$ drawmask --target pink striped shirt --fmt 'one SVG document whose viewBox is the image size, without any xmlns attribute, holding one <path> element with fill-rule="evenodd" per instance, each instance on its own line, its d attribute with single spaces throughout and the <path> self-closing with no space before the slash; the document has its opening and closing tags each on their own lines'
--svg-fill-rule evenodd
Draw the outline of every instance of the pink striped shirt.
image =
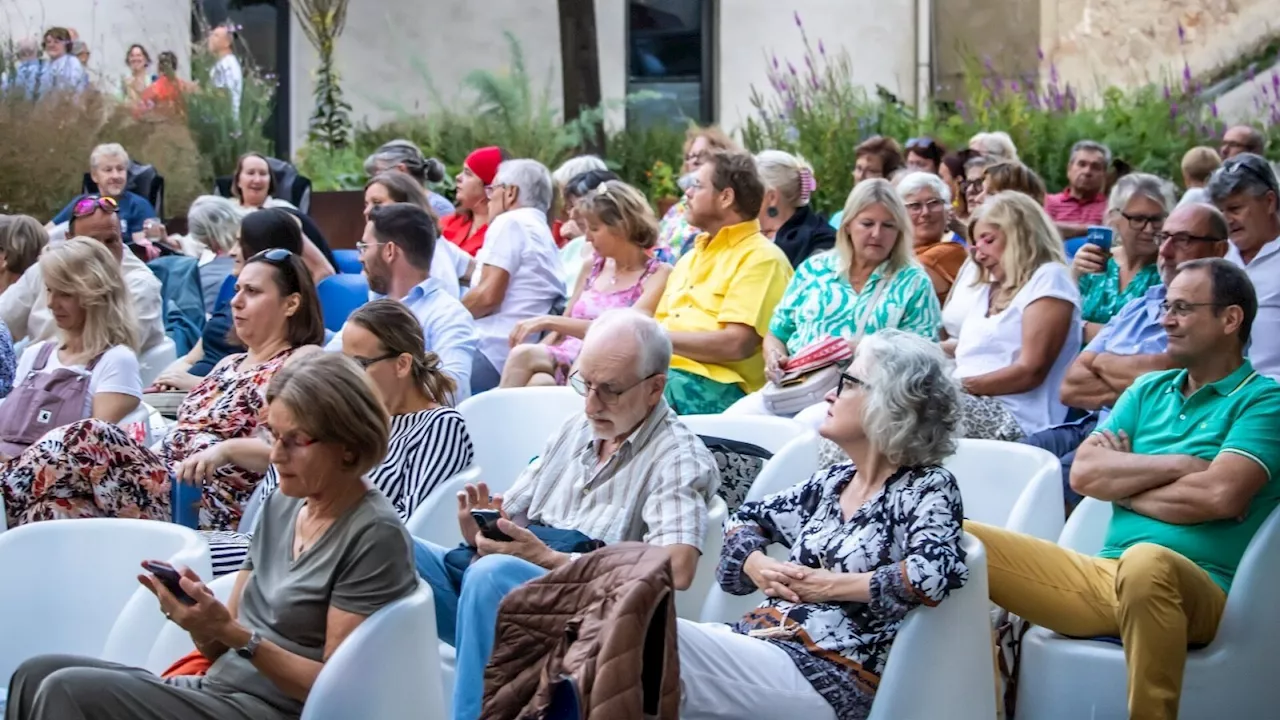
<svg viewBox="0 0 1280 720">
<path fill-rule="evenodd" d="M 1107 196 L 1101 193 L 1089 200 L 1081 200 L 1071 195 L 1069 189 L 1062 192 L 1046 196 L 1044 206 L 1047 213 L 1054 221 L 1061 224 L 1076 225 L 1097 225 L 1101 224 L 1105 214 L 1107 203 Z"/>
</svg>

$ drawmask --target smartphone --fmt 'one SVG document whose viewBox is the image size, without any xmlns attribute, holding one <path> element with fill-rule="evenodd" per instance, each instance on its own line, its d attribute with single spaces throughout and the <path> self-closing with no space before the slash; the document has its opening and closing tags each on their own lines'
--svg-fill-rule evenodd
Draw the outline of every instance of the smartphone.
<svg viewBox="0 0 1280 720">
<path fill-rule="evenodd" d="M 1108 258 L 1112 251 L 1112 246 L 1114 242 L 1114 229 L 1104 226 L 1088 226 L 1086 239 L 1089 244 L 1097 245 Z"/>
<path fill-rule="evenodd" d="M 509 542 L 513 539 L 504 533 L 498 528 L 497 523 L 501 516 L 498 510 L 472 510 L 471 514 L 478 526 L 482 535 L 491 540 L 503 542 Z"/>
<path fill-rule="evenodd" d="M 152 574 L 182 603 L 188 605 L 196 605 L 196 600 L 188 595 L 182 588 L 179 582 L 180 576 L 176 569 L 167 563 L 159 561 L 144 561 L 142 564 L 143 568 Z"/>
</svg>

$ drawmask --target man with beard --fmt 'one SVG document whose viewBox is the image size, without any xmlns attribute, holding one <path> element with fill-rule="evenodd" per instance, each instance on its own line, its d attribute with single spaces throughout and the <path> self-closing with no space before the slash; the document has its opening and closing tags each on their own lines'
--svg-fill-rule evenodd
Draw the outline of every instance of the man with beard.
<svg viewBox="0 0 1280 720">
<path fill-rule="evenodd" d="M 429 274 L 437 236 L 434 222 L 423 209 L 407 203 L 394 203 L 372 209 L 362 240 L 356 245 L 370 289 L 378 295 L 398 299 L 416 316 L 422 325 L 427 351 L 434 352 L 440 359 L 444 371 L 456 381 L 455 405 L 470 396 L 470 376 L 478 339 L 475 322 L 470 313 Z M 340 351 L 342 346 L 340 332 L 328 343 L 327 350 Z"/>
</svg>

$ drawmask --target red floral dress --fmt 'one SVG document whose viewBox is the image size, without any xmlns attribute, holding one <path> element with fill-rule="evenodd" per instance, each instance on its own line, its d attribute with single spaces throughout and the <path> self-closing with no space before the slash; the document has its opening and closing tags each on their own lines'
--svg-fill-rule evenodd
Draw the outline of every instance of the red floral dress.
<svg viewBox="0 0 1280 720">
<path fill-rule="evenodd" d="M 265 391 L 270 380 L 294 351 L 290 348 L 254 367 L 242 368 L 244 353 L 227 357 L 189 393 L 178 410 L 178 422 L 163 441 L 159 455 L 138 443 L 128 432 L 114 424 L 90 419 L 52 430 L 32 446 L 0 468 L 0 483 L 9 527 L 41 520 L 94 517 L 108 517 L 171 520 L 170 473 L 178 463 L 224 440 L 249 437 L 256 433 L 266 406 Z M 205 482 L 199 523 L 201 529 L 222 530 L 238 528 L 242 506 L 264 475 L 229 464 L 217 470 L 213 479 Z"/>
</svg>

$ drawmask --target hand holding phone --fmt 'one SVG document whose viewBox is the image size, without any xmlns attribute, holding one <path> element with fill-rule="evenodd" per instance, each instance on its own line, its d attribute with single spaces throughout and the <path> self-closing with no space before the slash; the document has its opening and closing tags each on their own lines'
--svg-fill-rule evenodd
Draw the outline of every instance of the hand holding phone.
<svg viewBox="0 0 1280 720">
<path fill-rule="evenodd" d="M 181 576 L 175 568 L 168 563 L 160 561 L 143 561 L 142 567 L 156 577 L 166 589 L 185 605 L 195 605 L 197 601 L 186 593 L 179 584 Z"/>
<path fill-rule="evenodd" d="M 497 526 L 497 522 L 501 517 L 499 511 L 490 509 L 475 509 L 471 511 L 471 515 L 479 528 L 482 535 L 491 540 L 502 542 L 509 542 L 513 539 L 501 531 Z"/>
</svg>

